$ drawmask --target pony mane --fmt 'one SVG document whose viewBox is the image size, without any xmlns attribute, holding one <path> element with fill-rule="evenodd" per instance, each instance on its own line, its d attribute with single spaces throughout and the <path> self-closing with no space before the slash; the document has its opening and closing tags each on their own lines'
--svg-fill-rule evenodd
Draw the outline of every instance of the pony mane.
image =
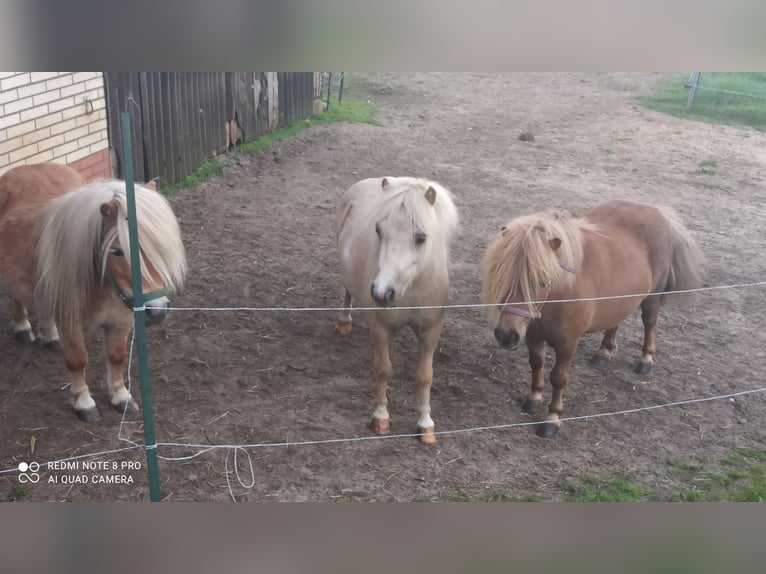
<svg viewBox="0 0 766 574">
<path fill-rule="evenodd" d="M 492 242 L 486 251 L 483 263 L 483 279 L 482 302 L 487 303 L 506 303 L 513 295 L 520 296 L 523 302 L 535 301 L 541 291 L 540 284 L 571 287 L 575 276 L 561 268 L 560 262 L 578 270 L 583 258 L 582 230 L 595 230 L 595 226 L 580 218 L 572 218 L 566 213 L 549 210 L 544 212 L 523 216 L 511 221 Z M 552 249 L 549 241 L 557 237 L 561 242 L 557 252 Z M 495 321 L 502 309 L 495 307 L 489 311 Z"/>
<path fill-rule="evenodd" d="M 74 328 L 82 325 L 88 313 L 88 305 L 92 295 L 103 284 L 106 258 L 110 248 L 117 238 L 129 263 L 130 253 L 125 182 L 116 180 L 102 180 L 81 187 L 51 201 L 44 210 L 38 222 L 36 299 L 40 315 L 54 317 L 60 328 Z M 142 278 L 148 279 L 147 261 L 157 272 L 170 291 L 181 289 L 186 270 L 186 260 L 178 223 L 168 202 L 159 193 L 135 184 L 135 193 Z M 117 206 L 116 225 L 105 235 L 102 231 L 103 216 L 99 207 L 110 200 Z"/>
<path fill-rule="evenodd" d="M 393 217 L 406 217 L 412 232 L 419 231 L 426 234 L 428 238 L 424 246 L 425 256 L 436 261 L 448 261 L 450 241 L 457 227 L 458 221 L 458 214 L 450 192 L 440 184 L 426 179 L 407 177 L 385 177 L 389 185 L 377 193 L 367 194 L 364 201 L 354 204 L 353 209 L 358 211 L 350 223 L 353 227 L 349 230 L 353 237 L 359 237 L 373 232 L 377 223 Z M 425 195 L 430 186 L 437 194 L 433 205 L 426 199 Z"/>
</svg>

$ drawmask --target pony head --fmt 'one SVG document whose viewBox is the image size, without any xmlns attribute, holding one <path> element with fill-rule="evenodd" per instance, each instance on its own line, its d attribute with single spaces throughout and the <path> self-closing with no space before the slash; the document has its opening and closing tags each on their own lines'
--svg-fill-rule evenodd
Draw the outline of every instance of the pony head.
<svg viewBox="0 0 766 574">
<path fill-rule="evenodd" d="M 40 236 L 38 244 L 38 285 L 36 294 L 40 305 L 48 310 L 62 327 L 80 325 L 91 311 L 92 297 L 97 290 L 105 288 L 112 295 L 107 300 L 120 307 L 133 308 L 133 293 L 125 184 L 121 181 L 106 180 L 92 183 L 68 193 L 50 202 L 41 219 Z M 148 324 L 160 323 L 167 313 L 168 301 L 166 293 L 182 287 L 186 266 L 185 254 L 177 221 L 168 202 L 158 192 L 136 184 L 135 191 L 142 289 L 146 296 L 146 319 Z"/>
<path fill-rule="evenodd" d="M 370 293 L 375 304 L 381 307 L 391 307 L 406 293 L 418 275 L 427 270 L 432 262 L 441 261 L 445 270 L 449 247 L 449 239 L 457 224 L 457 212 L 447 190 L 434 182 L 410 178 L 383 178 L 381 185 L 381 200 L 368 216 L 365 225 L 373 226 L 379 243 L 378 258 L 378 269 L 370 287 Z"/>
<path fill-rule="evenodd" d="M 582 259 L 582 242 L 579 222 L 572 220 L 565 214 L 552 211 L 520 217 L 505 225 L 487 249 L 483 264 L 483 281 L 482 302 L 492 304 L 506 304 L 491 308 L 490 318 L 495 326 L 494 336 L 502 346 L 514 349 L 524 341 L 527 328 L 531 321 L 541 318 L 543 303 L 554 287 L 558 288 L 570 286 L 574 280 L 574 274 Z"/>
</svg>

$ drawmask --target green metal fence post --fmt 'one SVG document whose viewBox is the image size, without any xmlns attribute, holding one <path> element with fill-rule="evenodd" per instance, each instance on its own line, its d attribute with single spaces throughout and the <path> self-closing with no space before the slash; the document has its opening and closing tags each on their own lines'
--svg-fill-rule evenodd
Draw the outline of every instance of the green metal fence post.
<svg viewBox="0 0 766 574">
<path fill-rule="evenodd" d="M 132 149 L 131 142 L 131 126 L 129 113 L 121 113 L 121 119 L 123 154 L 123 167 L 127 202 L 129 238 L 134 304 L 134 319 L 135 337 L 138 350 L 139 375 L 141 387 L 142 410 L 144 423 L 145 448 L 150 491 L 150 501 L 155 502 L 161 501 L 161 493 L 150 381 L 143 292 L 142 287 L 135 196 Z"/>
</svg>

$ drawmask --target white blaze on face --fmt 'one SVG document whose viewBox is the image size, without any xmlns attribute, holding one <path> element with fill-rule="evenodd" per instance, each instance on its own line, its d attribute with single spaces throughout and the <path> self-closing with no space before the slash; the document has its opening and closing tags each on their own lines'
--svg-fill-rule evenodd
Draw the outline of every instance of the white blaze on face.
<svg viewBox="0 0 766 574">
<path fill-rule="evenodd" d="M 377 228 L 380 244 L 380 249 L 378 261 L 378 272 L 372 283 L 372 290 L 377 297 L 384 298 L 389 290 L 393 290 L 396 298 L 400 298 L 407 290 L 415 278 L 419 270 L 419 261 L 420 249 L 415 243 L 414 232 L 405 217 L 393 217 L 378 224 Z"/>
</svg>

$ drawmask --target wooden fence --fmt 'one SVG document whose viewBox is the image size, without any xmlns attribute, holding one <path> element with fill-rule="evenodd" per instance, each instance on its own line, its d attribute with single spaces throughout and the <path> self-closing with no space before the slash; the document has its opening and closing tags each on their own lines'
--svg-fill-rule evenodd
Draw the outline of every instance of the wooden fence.
<svg viewBox="0 0 766 574">
<path fill-rule="evenodd" d="M 123 175 L 120 113 L 127 112 L 131 115 L 135 181 L 148 181 L 159 176 L 161 186 L 176 183 L 196 170 L 211 157 L 226 151 L 236 144 L 253 140 L 263 134 L 311 116 L 315 86 L 315 74 L 310 72 L 106 72 L 105 77 L 110 145 L 112 149 L 115 174 L 119 178 Z"/>
</svg>

